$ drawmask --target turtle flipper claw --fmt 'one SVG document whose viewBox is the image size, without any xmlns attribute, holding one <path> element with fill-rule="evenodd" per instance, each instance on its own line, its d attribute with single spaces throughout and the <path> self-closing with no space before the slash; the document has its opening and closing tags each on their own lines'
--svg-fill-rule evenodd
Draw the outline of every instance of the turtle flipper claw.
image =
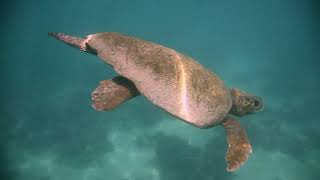
<svg viewBox="0 0 320 180">
<path fill-rule="evenodd" d="M 238 121 L 228 116 L 222 123 L 225 129 L 227 134 L 228 148 L 226 156 L 227 166 L 227 171 L 232 172 L 236 170 L 247 161 L 249 156 L 252 152 L 252 148 L 248 139 L 245 129 L 243 129 Z"/>
</svg>

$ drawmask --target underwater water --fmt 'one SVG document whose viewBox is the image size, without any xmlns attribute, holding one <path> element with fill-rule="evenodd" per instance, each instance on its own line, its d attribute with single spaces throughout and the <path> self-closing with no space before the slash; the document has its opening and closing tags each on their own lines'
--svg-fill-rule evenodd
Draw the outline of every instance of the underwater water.
<svg viewBox="0 0 320 180">
<path fill-rule="evenodd" d="M 267 180 L 320 180 L 320 121 L 319 117 L 320 67 L 320 44 L 319 7 L 316 1 L 286 0 L 244 0 L 240 1 L 208 0 L 199 1 L 149 0 L 116 0 L 68 1 L 13 0 L 1 3 L 1 31 L 0 56 L 1 68 L 0 149 L 0 175 L 3 180 L 192 180 L 248 180 L 252 179 Z M 265 104 L 264 112 L 238 118 L 246 130 L 253 148 L 253 152 L 246 164 L 234 173 L 227 173 L 226 168 L 225 156 L 227 145 L 224 130 L 221 126 L 204 130 L 198 129 L 182 122 L 154 106 L 142 96 L 133 99 L 110 112 L 98 112 L 91 108 L 90 94 L 100 81 L 114 77 L 116 73 L 96 57 L 79 51 L 47 36 L 50 31 L 63 32 L 79 36 L 106 31 L 120 32 L 164 45 L 191 56 L 220 76 L 228 87 L 235 87 L 262 97 Z"/>
</svg>

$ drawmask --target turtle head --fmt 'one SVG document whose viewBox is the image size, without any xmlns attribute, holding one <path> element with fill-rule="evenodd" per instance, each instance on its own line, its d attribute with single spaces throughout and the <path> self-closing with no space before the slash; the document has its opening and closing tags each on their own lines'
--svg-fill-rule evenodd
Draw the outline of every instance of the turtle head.
<svg viewBox="0 0 320 180">
<path fill-rule="evenodd" d="M 238 116 L 242 116 L 248 114 L 257 112 L 262 111 L 264 106 L 263 105 L 262 98 L 258 97 L 259 96 L 254 96 L 247 93 L 243 92 L 238 89 L 234 88 L 233 88 L 229 91 L 231 92 L 232 100 L 232 108 L 230 112 L 230 113 Z"/>
</svg>

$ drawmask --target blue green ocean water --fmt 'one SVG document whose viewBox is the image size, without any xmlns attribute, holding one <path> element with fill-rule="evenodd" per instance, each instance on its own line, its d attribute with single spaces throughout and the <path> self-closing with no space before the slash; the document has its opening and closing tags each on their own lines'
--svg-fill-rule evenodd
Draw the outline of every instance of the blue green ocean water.
<svg viewBox="0 0 320 180">
<path fill-rule="evenodd" d="M 13 0 L 0 3 L 1 27 L 0 60 L 1 64 L 0 153 L 0 175 L 3 180 L 224 180 L 320 180 L 320 120 L 319 116 L 320 68 L 320 28 L 319 6 L 317 1 L 285 0 L 201 0 L 197 1 L 183 0 L 94 0 L 90 1 L 74 0 L 57 1 L 35 0 L 24 1 Z M 97 58 L 69 47 L 47 36 L 50 31 L 63 32 L 79 36 L 106 31 L 120 32 L 164 45 L 191 56 L 220 76 L 229 87 L 236 87 L 262 97 L 265 103 L 265 112 L 239 118 L 244 128 L 246 128 L 253 147 L 253 153 L 246 164 L 236 172 L 230 174 L 226 170 L 225 155 L 227 146 L 224 129 L 220 127 L 204 130 L 198 129 L 180 121 L 154 106 L 143 97 L 138 97 L 109 112 L 97 112 L 91 108 L 90 92 L 103 80 L 114 77 L 116 73 Z"/>
</svg>

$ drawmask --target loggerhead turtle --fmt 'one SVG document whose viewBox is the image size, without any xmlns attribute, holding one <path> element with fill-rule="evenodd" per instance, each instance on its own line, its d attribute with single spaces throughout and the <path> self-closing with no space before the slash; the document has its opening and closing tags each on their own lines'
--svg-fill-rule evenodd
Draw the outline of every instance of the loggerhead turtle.
<svg viewBox="0 0 320 180">
<path fill-rule="evenodd" d="M 250 95 L 235 88 L 227 88 L 217 75 L 207 69 L 191 58 L 172 49 L 150 42 L 118 33 L 111 32 L 107 32 L 88 35 L 86 38 L 80 38 L 60 33 L 52 32 L 48 34 L 68 44 L 81 50 L 98 56 L 106 63 L 112 66 L 119 76 L 113 78 L 108 80 L 101 81 L 99 85 L 92 93 L 92 107 L 99 111 L 106 111 L 117 107 L 122 103 L 132 98 L 141 94 L 143 95 L 154 104 L 168 112 L 174 116 L 192 125 L 201 128 L 208 128 L 220 125 L 224 127 L 227 135 L 228 149 L 225 157 L 227 162 L 227 171 L 234 171 L 247 161 L 248 156 L 253 152 L 245 130 L 236 119 L 228 114 L 240 116 L 263 110 L 262 98 Z"/>
</svg>

